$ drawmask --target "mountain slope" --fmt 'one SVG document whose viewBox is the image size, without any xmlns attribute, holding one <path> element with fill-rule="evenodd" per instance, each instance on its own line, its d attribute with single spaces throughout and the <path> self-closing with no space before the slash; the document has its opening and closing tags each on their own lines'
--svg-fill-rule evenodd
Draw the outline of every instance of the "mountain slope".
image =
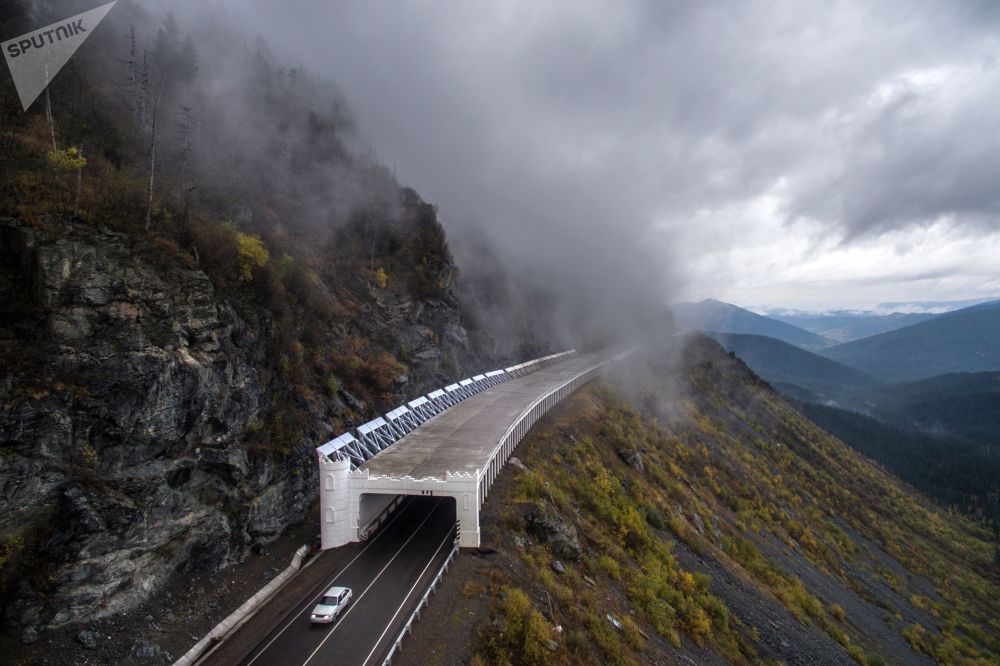
<svg viewBox="0 0 1000 666">
<path fill-rule="evenodd" d="M 889 381 L 905 381 L 922 379 L 950 373 L 994 371 L 1000 370 L 1000 304 L 992 303 L 945 314 L 922 323 L 829 348 L 821 352 L 823 356 Z"/>
<path fill-rule="evenodd" d="M 800 313 L 772 314 L 768 316 L 838 342 L 843 343 L 916 324 L 931 319 L 938 315 L 927 313 L 894 313 L 883 315 L 871 313 L 832 312 L 820 314 Z"/>
<path fill-rule="evenodd" d="M 990 450 L 988 446 L 940 429 L 935 431 L 916 429 L 911 421 L 902 418 L 896 425 L 861 414 L 822 405 L 803 403 L 797 406 L 808 418 L 858 451 L 872 458 L 915 487 L 947 504 L 961 509 L 967 514 L 995 521 L 1000 519 L 1000 508 L 994 499 L 1000 490 L 1000 452 Z"/>
<path fill-rule="evenodd" d="M 713 342 L 696 336 L 679 354 L 666 350 L 650 353 L 627 371 L 621 387 L 610 381 L 589 386 L 564 401 L 538 423 L 516 452 L 519 459 L 501 474 L 483 509 L 484 549 L 479 554 L 460 557 L 413 634 L 411 651 L 404 650 L 399 664 L 446 663 L 619 664 L 661 663 L 912 664 L 988 664 L 1000 658 L 1000 589 L 991 533 L 968 520 L 942 511 L 871 462 L 813 425 Z"/>
<path fill-rule="evenodd" d="M 763 336 L 710 333 L 709 337 L 716 339 L 726 350 L 733 353 L 747 364 L 760 376 L 775 385 L 792 384 L 821 393 L 828 392 L 832 389 L 854 389 L 877 385 L 879 381 L 869 375 L 826 358 L 775 339 Z"/>
<path fill-rule="evenodd" d="M 882 419 L 898 423 L 905 423 L 930 432 L 943 432 L 1000 448 L 1000 372 L 986 373 L 964 373 L 945 375 L 917 382 L 887 385 L 863 393 L 872 410 Z"/>
<path fill-rule="evenodd" d="M 677 326 L 684 329 L 725 333 L 762 335 L 780 340 L 805 349 L 819 349 L 832 345 L 832 341 L 810 332 L 780 321 L 754 313 L 734 305 L 710 299 L 694 303 L 678 303 L 670 308 Z"/>
</svg>

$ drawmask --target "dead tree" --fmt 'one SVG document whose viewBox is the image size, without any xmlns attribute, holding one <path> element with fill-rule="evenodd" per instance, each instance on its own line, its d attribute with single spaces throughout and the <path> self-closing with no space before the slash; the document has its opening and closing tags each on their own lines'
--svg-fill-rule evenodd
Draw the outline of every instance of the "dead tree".
<svg viewBox="0 0 1000 666">
<path fill-rule="evenodd" d="M 77 168 L 76 173 L 76 188 L 74 204 L 74 217 L 79 217 L 82 189 L 82 168 L 86 163 L 83 150 L 83 145 L 81 144 L 79 151 L 79 158 L 83 165 Z"/>
<path fill-rule="evenodd" d="M 143 57 L 143 62 L 139 88 L 139 96 L 137 101 L 138 107 L 138 119 L 140 130 L 144 133 L 146 126 L 146 119 L 149 96 L 150 70 L 148 53 L 144 48 Z"/>
<path fill-rule="evenodd" d="M 180 153 L 181 185 L 186 191 L 190 184 L 190 177 L 191 165 L 194 148 L 194 139 L 197 128 L 197 119 L 190 106 L 182 105 L 180 113 L 181 118 L 179 124 L 181 143 Z"/>
<path fill-rule="evenodd" d="M 56 140 L 54 128 L 54 121 L 52 111 L 51 102 L 48 83 L 45 88 L 46 104 L 46 116 L 50 131 L 53 152 L 58 150 Z"/>
<path fill-rule="evenodd" d="M 134 25 L 131 25 L 128 32 L 129 44 L 129 53 L 128 58 L 125 62 L 126 67 L 125 80 L 125 85 L 126 103 L 132 115 L 133 119 L 136 123 L 140 123 L 140 117 L 142 101 L 142 91 L 139 80 L 137 75 L 138 65 L 136 58 L 136 38 Z"/>
<path fill-rule="evenodd" d="M 154 187 L 155 181 L 156 154 L 157 142 L 156 129 L 158 108 L 160 99 L 161 87 L 158 87 L 158 91 L 153 103 L 152 109 L 151 126 L 150 156 L 146 214 L 145 219 L 145 229 L 148 233 L 151 227 L 151 219 Z"/>
</svg>

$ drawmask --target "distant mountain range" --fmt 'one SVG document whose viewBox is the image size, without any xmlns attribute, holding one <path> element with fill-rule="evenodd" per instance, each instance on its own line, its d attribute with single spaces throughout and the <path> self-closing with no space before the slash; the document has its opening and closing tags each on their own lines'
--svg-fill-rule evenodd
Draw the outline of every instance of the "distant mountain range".
<svg viewBox="0 0 1000 666">
<path fill-rule="evenodd" d="M 879 383 L 912 382 L 955 373 L 1000 372 L 1000 300 L 945 314 L 902 328 L 811 352 L 776 336 L 723 332 L 708 330 L 726 349 L 735 353 L 763 377 L 775 383 L 791 383 L 806 387 L 842 386 L 856 388 Z M 741 323 L 734 316 L 727 321 Z"/>
<path fill-rule="evenodd" d="M 913 381 L 950 373 L 1000 371 L 1000 300 L 949 313 L 906 327 L 857 340 L 822 350 L 822 355 L 840 363 L 868 373 L 887 381 Z"/>
<path fill-rule="evenodd" d="M 734 334 L 748 334 L 770 337 L 804 349 L 820 349 L 834 345 L 835 341 L 785 322 L 755 313 L 740 307 L 712 299 L 708 299 L 698 302 L 687 302 L 673 305 L 671 309 L 675 322 L 682 329 Z"/>
<path fill-rule="evenodd" d="M 797 398 L 820 402 L 836 401 L 845 391 L 853 392 L 861 388 L 877 386 L 882 382 L 868 374 L 776 339 L 764 336 L 740 334 L 706 333 L 721 344 L 728 351 L 733 353 L 753 369 L 757 374 L 770 383 L 782 387 L 790 385 L 807 389 L 811 394 L 804 395 L 793 390 Z"/>
<path fill-rule="evenodd" d="M 853 435 L 860 435 L 844 425 L 851 413 L 868 415 L 892 427 L 950 437 L 956 437 L 1000 450 L 1000 301 L 994 301 L 937 316 L 909 326 L 813 352 L 792 345 L 775 338 L 758 335 L 707 333 L 780 391 L 797 401 L 848 410 L 831 420 Z"/>
<path fill-rule="evenodd" d="M 835 311 L 821 314 L 799 313 L 770 315 L 771 317 L 841 343 L 847 342 L 901 328 L 932 319 L 937 315 L 930 313 L 895 313 L 883 315 L 870 312 L 862 313 L 843 311 Z"/>
</svg>

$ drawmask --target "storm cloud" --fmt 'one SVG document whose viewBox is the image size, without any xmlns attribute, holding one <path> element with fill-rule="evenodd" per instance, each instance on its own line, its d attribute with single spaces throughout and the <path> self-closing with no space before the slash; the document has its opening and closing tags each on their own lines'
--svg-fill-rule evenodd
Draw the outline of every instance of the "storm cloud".
<svg viewBox="0 0 1000 666">
<path fill-rule="evenodd" d="M 438 205 L 444 222 L 457 239 L 465 227 L 486 235 L 512 271 L 612 298 L 623 292 L 652 302 L 711 295 L 746 304 L 859 306 L 883 300 L 990 295 L 1000 289 L 995 268 L 1000 198 L 1000 76 L 998 57 L 1000 15 L 990 2 L 834 2 L 820 6 L 795 1 L 727 2 L 529 2 L 473 3 L 405 0 L 389 3 L 248 0 L 228 8 L 234 17 L 267 39 L 276 53 L 334 80 L 346 94 L 365 136 L 399 177 Z"/>
</svg>

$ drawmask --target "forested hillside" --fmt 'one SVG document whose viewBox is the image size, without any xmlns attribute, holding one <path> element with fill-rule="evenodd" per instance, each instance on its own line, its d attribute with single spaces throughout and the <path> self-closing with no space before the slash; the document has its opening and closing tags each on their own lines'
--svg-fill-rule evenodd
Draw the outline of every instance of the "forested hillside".
<svg viewBox="0 0 1000 666">
<path fill-rule="evenodd" d="M 945 374 L 990 371 L 1000 371 L 1000 347 L 996 344 L 1000 334 L 1000 303 L 991 302 L 940 315 L 927 321 L 822 350 L 822 355 L 841 363 L 867 372 L 887 381 L 914 381 Z"/>
<path fill-rule="evenodd" d="M 543 418 L 515 454 L 520 462 L 500 477 L 486 504 L 484 548 L 479 557 L 461 560 L 414 632 L 413 649 L 399 663 L 637 664 L 641 663 L 930 664 L 992 664 L 1000 658 L 1000 574 L 994 534 L 959 514 L 943 510 L 804 418 L 744 366 L 706 338 L 694 338 L 681 350 L 651 349 L 621 377 L 586 387 Z"/>
</svg>

